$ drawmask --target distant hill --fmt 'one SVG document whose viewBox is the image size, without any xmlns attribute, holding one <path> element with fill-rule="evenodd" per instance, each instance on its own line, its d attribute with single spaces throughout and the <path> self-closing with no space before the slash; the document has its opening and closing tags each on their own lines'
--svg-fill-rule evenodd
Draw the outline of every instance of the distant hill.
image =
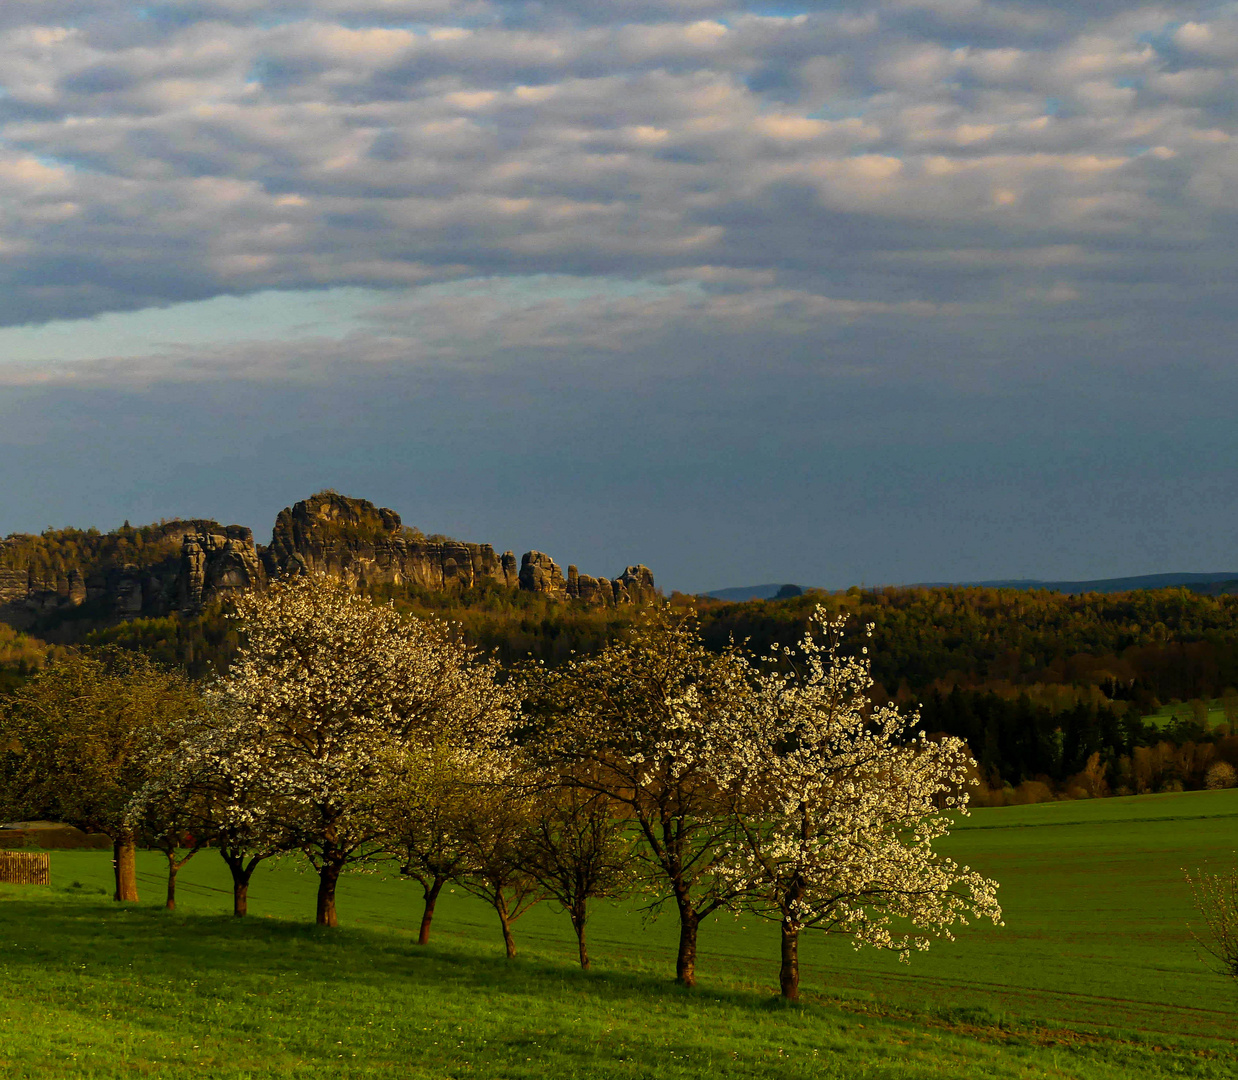
<svg viewBox="0 0 1238 1080">
<path fill-rule="evenodd" d="M 1072 594 L 1092 592 L 1111 593 L 1185 586 L 1204 592 L 1223 592 L 1238 591 L 1238 572 L 1220 572 L 1216 573 L 1169 573 L 1076 581 L 1051 581 L 1027 579 L 1013 579 L 959 582 L 934 582 L 916 583 L 922 587 L 942 587 L 950 584 L 992 588 L 1043 589 Z"/>
<path fill-rule="evenodd" d="M 1069 594 L 1095 593 L 1111 593 L 1185 586 L 1197 591 L 1212 594 L 1238 593 L 1238 571 L 1210 573 L 1169 573 L 1075 581 L 1053 581 L 1034 579 L 1001 579 L 977 581 L 933 582 L 918 582 L 906 587 L 938 588 L 955 586 L 1022 589 L 1026 590 L 1043 589 Z M 732 602 L 741 602 L 756 599 L 766 600 L 778 597 L 781 590 L 795 589 L 795 592 L 782 592 L 783 597 L 803 594 L 804 587 L 772 583 L 760 585 L 726 588 L 706 593 L 709 597 Z"/>
<path fill-rule="evenodd" d="M 704 594 L 710 597 L 732 602 L 742 602 L 755 599 L 766 600 L 776 598 L 786 598 L 802 595 L 805 589 L 793 584 L 777 583 L 760 585 L 728 588 L 714 591 Z"/>
</svg>

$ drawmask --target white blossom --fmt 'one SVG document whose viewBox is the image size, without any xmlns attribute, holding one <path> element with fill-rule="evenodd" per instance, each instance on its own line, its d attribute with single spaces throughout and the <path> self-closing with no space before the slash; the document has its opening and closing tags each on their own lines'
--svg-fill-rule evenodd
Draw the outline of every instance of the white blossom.
<svg viewBox="0 0 1238 1080">
<path fill-rule="evenodd" d="M 967 768 L 972 762 L 965 743 L 955 738 L 932 740 L 916 729 L 917 715 L 904 715 L 891 705 L 872 706 L 867 695 L 872 685 L 868 659 L 844 657 L 839 650 L 844 626 L 819 608 L 798 649 L 785 648 L 752 675 L 752 691 L 715 733 L 714 775 L 735 813 L 736 832 L 720 871 L 748 892 L 746 903 L 755 912 L 780 920 L 784 937 L 783 992 L 795 997 L 798 985 L 797 936 L 805 928 L 849 934 L 856 944 L 896 950 L 904 958 L 976 917 L 1001 922 L 995 882 L 935 851 L 933 844 L 948 834 L 952 812 L 967 814 Z"/>
</svg>

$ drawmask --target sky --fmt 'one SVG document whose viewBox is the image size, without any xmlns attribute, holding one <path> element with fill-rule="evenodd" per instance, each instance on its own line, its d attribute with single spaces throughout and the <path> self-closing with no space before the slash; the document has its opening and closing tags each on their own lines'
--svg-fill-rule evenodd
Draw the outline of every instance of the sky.
<svg viewBox="0 0 1238 1080">
<path fill-rule="evenodd" d="M 3 0 L 0 20 L 0 533 L 194 516 L 250 525 L 263 542 L 279 509 L 326 486 L 397 509 L 410 525 L 521 552 L 535 548 L 606 577 L 643 561 L 664 588 L 697 591 L 776 580 L 821 586 L 1018 577 L 1081 579 L 1155 572 L 1238 570 L 1238 4 L 1079 0 L 888 0 L 760 4 L 699 0 Z"/>
</svg>

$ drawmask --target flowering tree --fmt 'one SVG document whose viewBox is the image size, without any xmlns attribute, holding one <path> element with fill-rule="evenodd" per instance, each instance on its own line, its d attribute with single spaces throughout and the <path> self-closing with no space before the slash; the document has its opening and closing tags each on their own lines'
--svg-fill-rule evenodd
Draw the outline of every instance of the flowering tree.
<svg viewBox="0 0 1238 1080">
<path fill-rule="evenodd" d="M 474 788 L 464 805 L 457 835 L 464 854 L 464 865 L 455 878 L 464 889 L 493 907 L 499 920 L 507 958 L 512 959 L 517 953 L 511 925 L 546 895 L 540 883 L 526 868 L 523 847 L 524 840 L 535 820 L 535 804 L 525 778 L 503 761 L 496 758 L 489 776 Z"/>
<path fill-rule="evenodd" d="M 469 803 L 479 781 L 476 758 L 468 749 L 450 745 L 441 740 L 393 749 L 386 766 L 386 793 L 380 813 L 387 847 L 399 861 L 401 873 L 417 881 L 422 888 L 423 910 L 417 944 L 427 945 L 439 893 L 447 882 L 463 875 L 468 866 L 468 852 L 462 834 Z"/>
<path fill-rule="evenodd" d="M 150 764 L 155 771 L 153 777 L 135 796 L 126 816 L 143 844 L 156 848 L 164 854 L 167 864 L 167 887 L 165 908 L 175 910 L 176 884 L 179 870 L 211 840 L 211 828 L 207 820 L 208 806 L 205 795 L 196 785 L 172 782 L 161 767 L 162 763 L 156 758 Z"/>
<path fill-rule="evenodd" d="M 724 870 L 755 913 L 778 920 L 781 928 L 780 989 L 785 998 L 796 999 L 799 992 L 798 939 L 804 929 L 848 934 L 856 943 L 897 950 L 906 960 L 911 949 L 927 949 L 931 934 L 951 938 L 951 928 L 975 917 L 1001 921 L 995 883 L 933 851 L 933 843 L 947 834 L 951 820 L 941 808 L 966 812 L 965 784 L 971 759 L 964 742 L 951 738 L 931 742 L 913 728 L 917 717 L 901 715 L 893 706 L 872 707 L 867 696 L 872 684 L 868 659 L 840 656 L 842 621 L 832 622 L 821 608 L 798 648 L 776 648 L 768 670 L 752 672 L 752 692 L 742 708 L 729 715 L 716 764 L 717 782 L 730 803 L 736 828 Z"/>
<path fill-rule="evenodd" d="M 694 623 L 663 608 L 646 614 L 626 638 L 551 673 L 531 689 L 535 708 L 548 715 L 548 742 L 578 787 L 604 795 L 621 807 L 643 840 L 635 863 L 657 904 L 673 901 L 681 924 L 675 976 L 683 985 L 694 986 L 698 924 L 711 913 L 734 902 L 746 886 L 736 878 L 719 876 L 718 865 L 734 821 L 719 797 L 713 767 L 721 739 L 732 737 L 731 716 L 746 697 L 748 666 L 736 649 L 711 654 L 701 642 Z"/>
<path fill-rule="evenodd" d="M 583 970 L 591 967 L 585 935 L 590 900 L 625 896 L 631 886 L 634 838 L 616 803 L 608 797 L 576 782 L 571 775 L 555 777 L 533 793 L 532 821 L 517 850 L 523 867 L 568 914 L 577 937 L 579 962 Z"/>
<path fill-rule="evenodd" d="M 457 640 L 450 627 L 438 621 L 406 619 L 389 606 L 378 606 L 333 579 L 316 574 L 278 583 L 265 592 L 240 596 L 235 607 L 243 644 L 219 690 L 236 720 L 227 738 L 234 747 L 235 775 L 249 787 L 264 789 L 264 803 L 276 809 L 288 843 L 304 853 L 319 876 L 317 922 L 336 926 L 335 893 L 339 876 L 347 866 L 384 853 L 382 769 L 392 748 L 435 737 L 438 733 L 489 727 L 508 702 L 495 681 L 493 666 Z"/>
<path fill-rule="evenodd" d="M 0 705 L 0 797 L 8 814 L 57 819 L 113 838 L 116 901 L 138 901 L 135 854 L 137 833 L 127 813 L 131 798 L 147 779 L 147 753 L 153 739 L 202 706 L 199 695 L 183 676 L 161 669 L 139 654 L 121 650 L 101 650 L 70 654 L 45 669 Z"/>
<path fill-rule="evenodd" d="M 1203 923 L 1200 931 L 1190 929 L 1203 958 L 1220 974 L 1238 979 L 1238 867 L 1231 867 L 1227 871 L 1210 873 L 1198 870 L 1195 875 L 1185 874 Z"/>
<path fill-rule="evenodd" d="M 205 709 L 156 734 L 146 754 L 147 781 L 132 799 L 127 813 L 134 826 L 154 838 L 169 859 L 168 906 L 173 907 L 176 871 L 200 848 L 210 843 L 219 851 L 233 878 L 234 916 L 247 915 L 248 887 L 256 866 L 289 845 L 281 814 L 261 766 L 262 748 L 247 744 L 250 733 L 219 694 L 210 694 Z M 192 837 L 190 849 L 178 858 L 176 842 L 187 833 Z"/>
</svg>

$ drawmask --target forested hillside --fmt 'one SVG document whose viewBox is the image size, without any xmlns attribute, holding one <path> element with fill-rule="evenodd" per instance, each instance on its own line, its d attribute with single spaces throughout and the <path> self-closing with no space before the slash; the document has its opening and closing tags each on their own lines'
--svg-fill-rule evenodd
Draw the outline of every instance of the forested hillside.
<svg viewBox="0 0 1238 1080">
<path fill-rule="evenodd" d="M 848 621 L 850 649 L 867 645 L 876 683 L 873 696 L 920 709 L 925 728 L 966 738 L 996 799 L 1007 786 L 1020 798 L 1040 797 L 1051 791 L 1091 794 L 1204 786 L 1210 768 L 1222 759 L 1238 765 L 1238 740 L 1230 735 L 1238 708 L 1238 596 L 1207 595 L 1182 588 L 1112 594 L 1066 595 L 1054 592 L 972 587 L 914 588 L 810 592 L 790 599 L 734 603 L 674 593 L 671 605 L 696 610 L 705 642 L 717 649 L 733 638 L 760 655 L 800 637 L 818 603 Z M 607 607 L 486 582 L 450 593 L 411 584 L 372 586 L 369 595 L 409 613 L 445 618 L 457 624 L 462 635 L 510 665 L 531 657 L 555 666 L 576 653 L 591 653 L 624 634 L 641 612 L 640 606 Z M 237 643 L 222 603 L 201 612 L 125 620 L 82 628 L 81 644 L 131 647 L 200 679 L 225 671 Z M 38 665 L 47 647 L 36 638 L 0 629 L 0 687 L 10 686 Z M 1143 718 L 1172 703 L 1172 715 L 1159 727 Z"/>
</svg>

